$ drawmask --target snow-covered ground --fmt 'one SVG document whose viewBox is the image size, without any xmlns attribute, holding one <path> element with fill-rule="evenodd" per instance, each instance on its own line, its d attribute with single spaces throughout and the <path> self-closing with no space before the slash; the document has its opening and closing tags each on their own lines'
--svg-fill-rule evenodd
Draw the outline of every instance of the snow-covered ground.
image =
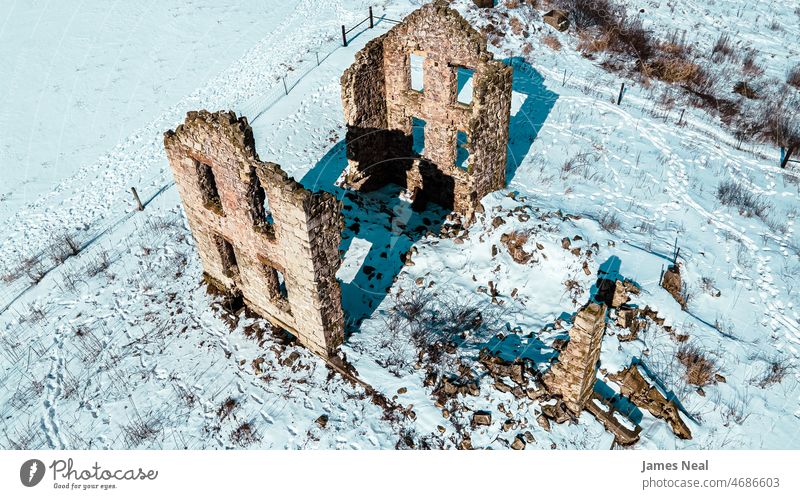
<svg viewBox="0 0 800 499">
<path fill-rule="evenodd" d="M 529 38 L 509 32 L 494 52 L 515 67 L 508 187 L 484 199 L 485 214 L 459 238 L 440 238 L 441 210 L 415 214 L 395 190 L 349 196 L 334 184 L 345 166 L 339 76 L 367 40 L 392 26 L 382 22 L 335 51 L 338 25 L 360 21 L 369 2 L 304 0 L 219 7 L 199 3 L 127 13 L 128 23 L 98 7 L 93 15 L 85 5 L 63 14 L 38 6 L 26 14 L 58 34 L 33 44 L 14 9 L 0 33 L 14 66 L 13 79 L 2 78 L 4 106 L 19 106 L 15 115 L 41 107 L 33 124 L 13 122 L 3 110 L 2 193 L 1 217 L 0 280 L 0 447 L 196 448 L 241 446 L 272 448 L 392 448 L 403 445 L 456 447 L 468 432 L 473 447 L 505 448 L 519 433 L 530 432 L 529 448 L 609 448 L 612 438 L 590 415 L 546 430 L 538 422 L 540 403 L 499 391 L 484 377 L 476 394 L 458 396 L 458 405 L 439 406 L 428 385 L 411 337 L 390 327 L 396 297 L 424 291 L 433 303 L 458 303 L 484 311 L 485 324 L 460 338 L 457 356 L 472 369 L 480 349 L 487 346 L 544 366 L 555 354 L 551 343 L 565 332 L 552 326 L 585 303 L 601 267 L 638 282 L 643 290 L 633 303 L 657 310 L 673 333 L 651 324 L 635 341 L 621 342 L 613 325 L 603 343 L 600 373 L 613 373 L 642 357 L 694 417 L 692 441 L 677 440 L 666 424 L 643 411 L 641 448 L 798 448 L 800 314 L 797 309 L 800 243 L 796 227 L 800 174 L 778 168 L 776 150 L 737 142 L 707 112 L 688 107 L 678 126 L 680 107 L 669 112 L 654 103 L 664 88 L 630 82 L 621 107 L 615 101 L 621 78 L 576 52 L 574 36 L 556 33 L 563 47 L 557 52 L 538 41 L 553 31 L 528 10 Z M 251 110 L 266 101 L 271 107 L 252 122 L 260 158 L 278 163 L 304 185 L 341 195 L 346 204 L 345 259 L 340 275 L 350 333 L 343 351 L 362 379 L 406 411 L 400 418 L 302 349 L 273 336 L 261 319 L 226 314 L 200 283 L 201 269 L 162 150 L 161 133 L 179 124 L 185 112 L 197 108 Z M 798 58 L 798 18 L 775 3 L 759 3 L 742 12 L 739 2 L 700 3 L 681 0 L 669 7 L 641 2 L 653 30 L 666 33 L 681 18 L 699 19 L 689 37 L 707 51 L 723 29 L 758 50 L 766 73 L 778 77 Z M 711 358 L 725 381 L 703 387 L 702 394 L 685 382 L 685 370 L 675 357 L 681 335 Z M 742 184 L 769 206 L 769 217 L 748 217 L 720 204 L 714 193 L 726 178 Z M 671 259 L 676 239 L 691 297 L 686 312 L 657 284 L 662 267 Z M 511 231 L 526 232 L 533 259 L 525 265 L 514 262 L 500 238 Z M 454 3 L 476 27 L 488 22 L 469 0 Z M 493 425 L 470 430 L 469 418 L 476 409 L 493 413 Z M 133 185 L 151 202 L 143 213 L 133 212 L 128 190 Z M 37 253 L 52 270 L 38 282 L 37 268 L 19 263 Z M 396 1 L 384 8 L 395 19 L 416 8 L 416 2 Z M 64 260 L 65 230 L 85 249 Z M 789 368 L 779 382 L 763 383 L 774 362 Z M 775 17 L 795 19 L 768 37 L 766 27 Z M 63 34 L 65 53 L 58 58 L 45 46 Z M 293 85 L 288 97 L 264 100 L 282 89 L 285 74 Z M 561 248 L 564 236 L 581 250 L 579 256 Z M 399 255 L 411 249 L 413 264 L 401 265 Z M 521 55 L 526 42 L 535 48 L 526 60 Z M 191 29 L 215 35 L 190 36 Z M 485 290 L 496 288 L 495 303 Z"/>
</svg>

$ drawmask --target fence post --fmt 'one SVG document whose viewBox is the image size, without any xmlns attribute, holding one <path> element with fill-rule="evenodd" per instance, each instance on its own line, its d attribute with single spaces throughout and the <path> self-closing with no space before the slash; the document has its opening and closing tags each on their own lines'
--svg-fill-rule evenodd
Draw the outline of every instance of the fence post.
<svg viewBox="0 0 800 499">
<path fill-rule="evenodd" d="M 567 69 L 565 68 L 563 77 L 562 82 L 562 88 L 565 85 L 567 73 Z"/>
<path fill-rule="evenodd" d="M 372 7 L 370 5 L 369 10 L 369 14 L 370 28 L 374 28 L 373 13 Z"/>
<path fill-rule="evenodd" d="M 318 67 L 320 64 L 319 57 L 319 53 L 317 52 L 315 52 L 317 64 Z"/>
<path fill-rule="evenodd" d="M 684 116 L 685 110 L 686 109 L 683 109 L 679 118 L 678 125 L 681 125 L 683 116 Z"/>
<path fill-rule="evenodd" d="M 135 201 L 137 205 L 137 210 L 139 211 L 143 211 L 144 207 L 142 203 L 135 187 L 131 187 L 131 191 Z"/>
<path fill-rule="evenodd" d="M 285 90 L 285 94 L 288 95 L 288 89 L 286 83 L 285 77 L 282 77 L 283 85 Z"/>
<path fill-rule="evenodd" d="M 618 98 L 617 103 L 618 106 L 619 104 L 620 106 L 623 95 L 625 87 L 625 83 L 623 82 L 622 82 Z"/>
<path fill-rule="evenodd" d="M 347 47 L 348 43 L 347 44 L 346 29 L 344 25 L 341 26 L 343 45 L 345 47 Z"/>
<path fill-rule="evenodd" d="M 781 163 L 781 168 L 786 168 L 795 148 L 794 144 L 793 146 L 791 146 L 786 150 Z M 783 149 L 782 147 L 782 151 L 783 153 Z"/>
</svg>

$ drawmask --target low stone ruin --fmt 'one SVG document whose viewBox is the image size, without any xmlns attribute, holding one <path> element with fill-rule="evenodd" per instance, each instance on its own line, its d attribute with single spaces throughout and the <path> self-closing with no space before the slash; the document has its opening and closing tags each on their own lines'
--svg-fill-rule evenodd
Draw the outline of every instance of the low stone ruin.
<svg viewBox="0 0 800 499">
<path fill-rule="evenodd" d="M 602 340 L 606 326 L 606 316 L 607 308 L 605 304 L 592 302 L 581 309 L 575 316 L 569 335 L 570 339 L 564 351 L 559 355 L 558 360 L 544 376 L 543 380 L 545 385 L 551 393 L 560 395 L 567 408 L 575 414 L 579 414 L 591 397 L 596 379 Z"/>
<path fill-rule="evenodd" d="M 684 293 L 682 280 L 680 272 L 680 267 L 677 263 L 669 266 L 662 276 L 661 285 L 681 306 L 684 310 L 686 308 L 687 302 L 685 293 Z"/>
</svg>

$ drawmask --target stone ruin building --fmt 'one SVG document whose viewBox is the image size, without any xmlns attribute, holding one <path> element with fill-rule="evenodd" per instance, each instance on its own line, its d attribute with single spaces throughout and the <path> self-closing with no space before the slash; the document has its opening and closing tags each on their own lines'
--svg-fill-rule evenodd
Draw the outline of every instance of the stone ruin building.
<svg viewBox="0 0 800 499">
<path fill-rule="evenodd" d="M 485 195 L 504 186 L 513 70 L 492 58 L 486 47 L 486 39 L 443 1 L 438 0 L 415 11 L 387 33 L 369 42 L 341 78 L 347 137 L 348 168 L 344 185 L 367 192 L 392 182 L 406 188 L 417 208 L 433 201 L 471 220 Z M 287 175 L 278 164 L 259 160 L 253 133 L 246 119 L 229 112 L 189 112 L 184 123 L 164 134 L 165 149 L 209 285 L 229 295 L 240 297 L 250 309 L 296 337 L 300 343 L 336 367 L 336 351 L 345 338 L 341 288 L 335 274 L 341 265 L 340 246 L 344 224 L 341 202 L 327 192 L 312 192 Z M 623 424 L 614 414 L 619 410 L 595 388 L 607 313 L 614 309 L 619 320 L 636 322 L 644 312 L 626 305 L 629 293 L 639 294 L 635 284 L 600 276 L 597 299 L 589 302 L 575 315 L 565 348 L 541 379 L 547 393 L 559 402 L 548 407 L 558 421 L 576 417 L 584 410 L 591 412 L 623 444 L 635 443 L 641 428 Z M 646 381 L 636 365 L 608 378 L 621 385 L 621 394 L 668 422 L 678 437 L 691 439 L 691 432 L 680 416 L 678 406 Z"/>
<path fill-rule="evenodd" d="M 215 287 L 230 294 L 241 295 L 246 305 L 272 323 L 294 334 L 303 345 L 324 358 L 328 358 L 343 341 L 343 316 L 340 287 L 335 275 L 340 264 L 338 251 L 343 223 L 341 203 L 328 193 L 312 193 L 293 180 L 276 164 L 258 160 L 252 131 L 245 118 L 237 118 L 233 112 L 212 113 L 201 111 L 188 113 L 185 123 L 166 133 L 164 139 L 166 151 L 192 233 L 196 241 L 206 278 Z"/>
<path fill-rule="evenodd" d="M 430 201 L 463 215 L 469 222 L 485 194 L 505 187 L 512 83 L 512 68 L 494 59 L 488 50 L 486 38 L 443 1 L 436 1 L 413 12 L 401 23 L 385 34 L 369 42 L 356 56 L 356 61 L 341 77 L 342 97 L 347 127 L 348 186 L 361 190 L 373 190 L 392 183 L 405 187 L 419 207 Z"/>
<path fill-rule="evenodd" d="M 486 39 L 443 2 L 439 1 L 414 11 L 408 18 L 358 52 L 355 64 L 342 76 L 342 94 L 348 127 L 347 142 L 349 163 L 348 184 L 359 189 L 376 189 L 391 181 L 408 188 L 415 196 L 418 205 L 430 200 L 471 218 L 484 194 L 504 187 L 511 93 L 512 69 L 494 60 L 486 48 Z M 192 234 L 196 241 L 207 282 L 229 295 L 241 296 L 250 309 L 297 337 L 299 342 L 325 359 L 331 359 L 344 337 L 344 317 L 341 302 L 341 289 L 335 275 L 341 263 L 339 251 L 343 226 L 342 204 L 329 193 L 309 191 L 290 177 L 276 164 L 259 160 L 252 131 L 246 119 L 231 112 L 189 112 L 183 125 L 165 133 L 164 144 Z M 427 126 L 418 129 L 427 145 L 416 153 L 412 125 L 418 119 L 427 121 Z M 418 56 L 422 58 L 419 75 L 411 66 Z"/>
</svg>

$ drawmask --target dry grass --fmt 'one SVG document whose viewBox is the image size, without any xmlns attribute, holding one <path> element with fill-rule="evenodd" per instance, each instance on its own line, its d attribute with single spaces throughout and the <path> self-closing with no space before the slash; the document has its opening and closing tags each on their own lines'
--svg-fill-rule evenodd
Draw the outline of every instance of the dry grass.
<svg viewBox="0 0 800 499">
<path fill-rule="evenodd" d="M 676 355 L 677 359 L 683 364 L 686 369 L 686 378 L 687 382 L 693 385 L 702 387 L 713 382 L 716 370 L 716 366 L 713 360 L 709 359 L 696 345 L 686 343 L 680 346 Z"/>
<path fill-rule="evenodd" d="M 758 76 L 764 73 L 764 69 L 756 62 L 756 50 L 749 50 L 746 55 L 742 63 L 742 70 L 745 74 L 753 76 Z"/>
<path fill-rule="evenodd" d="M 776 357 L 770 361 L 761 373 L 750 380 L 750 382 L 763 389 L 773 385 L 781 383 L 787 374 L 791 373 L 792 367 L 788 358 L 778 358 Z"/>
<path fill-rule="evenodd" d="M 642 66 L 642 72 L 649 77 L 653 77 L 668 83 L 675 83 L 693 87 L 702 87 L 707 78 L 705 71 L 696 63 L 686 59 L 684 55 L 663 56 L 657 57 L 653 61 L 646 63 Z"/>
<path fill-rule="evenodd" d="M 716 196 L 723 205 L 736 207 L 741 215 L 749 217 L 755 215 L 759 217 L 763 217 L 767 214 L 769 207 L 757 196 L 753 194 L 740 184 L 731 180 L 722 180 L 718 186 Z"/>
<path fill-rule="evenodd" d="M 558 39 L 558 38 L 553 35 L 547 35 L 541 38 L 542 43 L 550 48 L 555 51 L 559 51 L 562 47 L 562 45 Z"/>
<path fill-rule="evenodd" d="M 731 45 L 729 35 L 723 32 L 717 40 L 712 50 L 711 59 L 715 62 L 720 62 L 731 59 L 736 59 L 737 56 L 735 48 Z"/>
</svg>

